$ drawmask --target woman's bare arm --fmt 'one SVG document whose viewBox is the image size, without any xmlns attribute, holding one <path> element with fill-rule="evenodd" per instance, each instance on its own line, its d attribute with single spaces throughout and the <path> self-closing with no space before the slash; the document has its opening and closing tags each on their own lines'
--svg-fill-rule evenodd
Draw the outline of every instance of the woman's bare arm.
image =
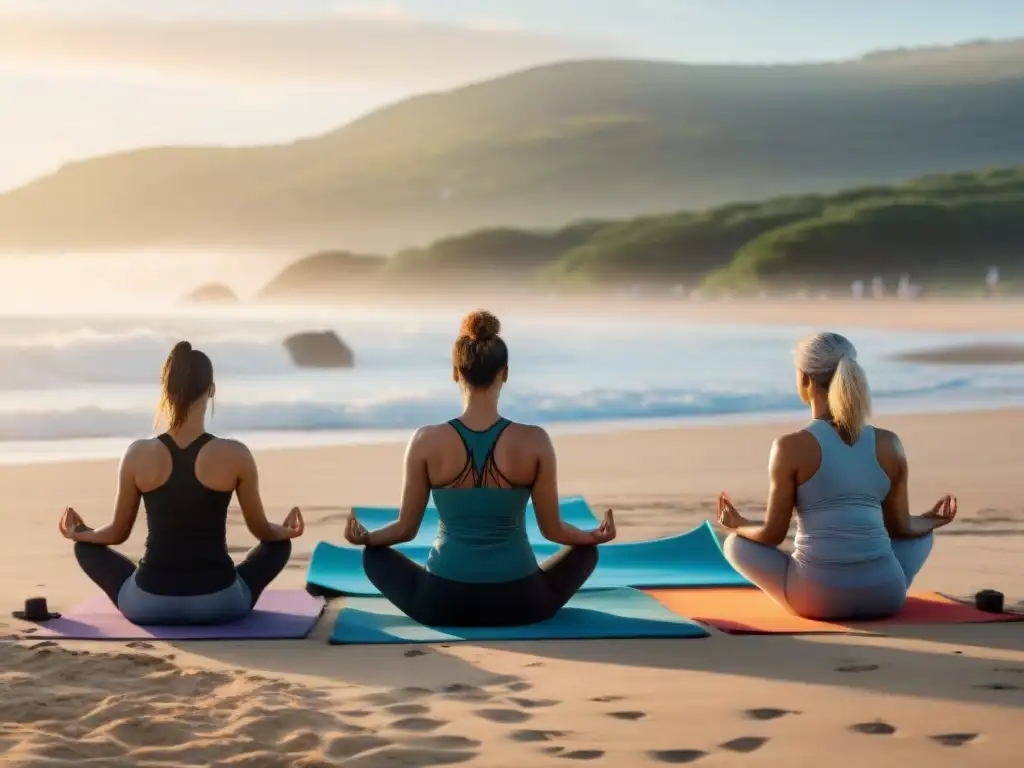
<svg viewBox="0 0 1024 768">
<path fill-rule="evenodd" d="M 391 546 L 413 540 L 419 531 L 430 494 L 430 485 L 426 457 L 426 444 L 429 428 L 420 428 L 411 438 L 405 453 L 402 496 L 398 520 L 382 528 L 368 533 L 365 546 L 380 547 Z"/>
<path fill-rule="evenodd" d="M 251 452 L 244 444 L 233 441 L 232 448 L 234 452 L 238 478 L 235 491 L 247 528 L 254 537 L 260 541 L 271 542 L 292 539 L 293 532 L 285 526 L 269 522 L 266 515 L 259 488 L 259 476 L 256 462 Z"/>
<path fill-rule="evenodd" d="M 557 466 L 555 449 L 547 433 L 542 429 L 536 427 L 538 450 L 538 471 L 532 491 L 532 498 L 539 528 L 543 536 L 551 542 L 565 546 L 587 546 L 599 543 L 591 532 L 585 532 L 563 521 L 560 516 L 557 476 Z"/>
<path fill-rule="evenodd" d="M 883 468 L 890 477 L 890 490 L 882 505 L 884 523 L 891 539 L 921 538 L 949 521 L 941 517 L 911 516 L 909 506 L 909 466 L 903 446 L 897 435 L 879 430 L 877 436 L 880 441 L 879 451 Z"/>
<path fill-rule="evenodd" d="M 103 545 L 118 545 L 123 543 L 129 538 L 135 523 L 141 500 L 141 494 L 137 485 L 134 466 L 138 458 L 141 444 L 137 442 L 128 447 L 119 466 L 117 491 L 113 519 L 110 523 L 95 530 L 82 530 L 72 533 L 71 537 L 73 541 Z"/>
<path fill-rule="evenodd" d="M 784 541 L 788 532 L 796 499 L 797 469 L 793 459 L 794 435 L 788 435 L 775 441 L 770 452 L 769 467 L 769 488 L 765 521 L 763 525 L 754 524 L 740 527 L 735 531 L 738 535 L 758 543 L 777 547 Z"/>
</svg>

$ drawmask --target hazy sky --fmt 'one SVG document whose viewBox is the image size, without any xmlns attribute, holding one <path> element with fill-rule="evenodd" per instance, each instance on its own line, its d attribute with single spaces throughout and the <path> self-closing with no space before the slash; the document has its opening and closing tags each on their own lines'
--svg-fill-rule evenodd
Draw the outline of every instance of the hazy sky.
<svg viewBox="0 0 1024 768">
<path fill-rule="evenodd" d="M 638 56 L 700 62 L 769 62 L 852 57 L 874 49 L 949 43 L 977 38 L 1024 37 L 1024 0 L 705 0 L 205 0 L 0 0 L 0 190 L 19 184 L 73 158 L 145 145 L 175 143 L 251 143 L 279 141 L 330 129 L 371 108 L 412 92 L 448 86 L 548 61 L 586 56 Z"/>
</svg>

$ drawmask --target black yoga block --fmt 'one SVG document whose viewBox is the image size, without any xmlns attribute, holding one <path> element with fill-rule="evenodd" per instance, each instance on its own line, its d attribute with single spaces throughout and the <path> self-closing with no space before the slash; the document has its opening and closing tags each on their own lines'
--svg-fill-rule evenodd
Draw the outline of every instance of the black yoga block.
<svg viewBox="0 0 1024 768">
<path fill-rule="evenodd" d="M 1004 610 L 1004 597 L 1003 593 L 993 590 L 986 589 L 978 592 L 975 596 L 975 604 L 978 609 L 986 612 L 995 613 L 1002 613 Z"/>
</svg>

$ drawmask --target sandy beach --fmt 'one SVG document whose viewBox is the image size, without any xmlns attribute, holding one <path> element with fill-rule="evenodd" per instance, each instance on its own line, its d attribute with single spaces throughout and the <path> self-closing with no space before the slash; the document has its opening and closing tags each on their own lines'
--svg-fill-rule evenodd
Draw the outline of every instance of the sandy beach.
<svg viewBox="0 0 1024 768">
<path fill-rule="evenodd" d="M 709 639 L 465 644 L 448 646 L 328 646 L 326 641 L 338 600 L 304 641 L 157 644 L 54 643 L 36 640 L 5 613 L 0 668 L 0 742 L 11 765 L 165 765 L 298 766 L 557 765 L 578 761 L 619 766 L 674 764 L 741 765 L 903 765 L 912 759 L 934 765 L 1018 766 L 1024 742 L 1019 726 L 1024 700 L 1024 624 L 922 627 L 872 635 L 742 637 L 714 632 Z M 902 435 L 912 463 L 912 502 L 919 510 L 947 491 L 959 495 L 962 511 L 956 525 L 944 530 L 916 586 L 965 596 L 986 587 L 1006 592 L 1008 604 L 1024 606 L 1024 506 L 1020 499 L 1017 440 L 1024 431 L 1024 413 L 1007 411 L 881 418 Z M 558 438 L 562 494 L 583 493 L 595 509 L 616 508 L 622 541 L 686 530 L 712 513 L 715 493 L 726 488 L 741 507 L 754 512 L 763 504 L 767 453 L 773 437 L 796 424 L 635 431 Z M 0 575 L 5 603 L 13 609 L 27 596 L 44 594 L 58 611 L 95 592 L 57 532 L 58 512 L 73 503 L 90 524 L 102 524 L 111 513 L 116 463 L 103 461 L 0 468 L 4 538 Z M 343 519 L 352 504 L 396 503 L 403 446 L 379 445 L 266 452 L 259 455 L 264 499 L 276 517 L 296 503 L 306 511 L 308 529 L 279 585 L 301 587 L 310 552 L 318 539 L 340 540 Z M 228 535 L 239 556 L 252 544 L 235 508 Z M 140 523 L 124 551 L 139 555 L 146 527 Z"/>
</svg>

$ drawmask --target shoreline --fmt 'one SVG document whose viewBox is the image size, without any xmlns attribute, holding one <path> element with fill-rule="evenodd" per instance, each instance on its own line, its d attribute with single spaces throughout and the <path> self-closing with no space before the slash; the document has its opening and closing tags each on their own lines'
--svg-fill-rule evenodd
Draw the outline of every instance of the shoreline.
<svg viewBox="0 0 1024 768">
<path fill-rule="evenodd" d="M 798 422 L 805 417 L 806 409 L 663 417 L 548 422 L 540 425 L 554 438 L 583 436 L 606 437 L 627 433 L 668 432 L 684 430 L 729 429 L 736 427 L 755 427 Z M 416 427 L 403 428 L 338 430 L 334 429 L 281 430 L 226 433 L 220 437 L 239 440 L 256 452 L 311 451 L 319 449 L 354 448 L 384 445 L 406 445 Z M 52 465 L 119 459 L 129 444 L 143 436 L 131 436 L 20 441 L 0 441 L 0 467 Z M 884 403 L 874 408 L 875 417 L 895 417 L 960 415 L 997 412 L 1024 413 L 1024 394 L 1006 402 L 994 404 L 989 400 L 966 401 L 945 406 L 941 404 L 909 401 L 888 407 Z"/>
<path fill-rule="evenodd" d="M 990 371 L 1011 370 L 1019 377 L 1019 368 L 999 367 L 1007 362 L 1007 348 L 1024 352 L 1024 301 L 1010 298 L 990 299 L 851 300 L 810 298 L 800 303 L 775 299 L 696 301 L 673 300 L 662 297 L 612 297 L 558 296 L 535 293 L 530 296 L 510 295 L 473 303 L 490 306 L 500 315 L 508 311 L 513 326 L 515 315 L 558 310 L 576 314 L 576 326 L 587 327 L 587 312 L 595 317 L 663 323 L 671 332 L 684 338 L 691 329 L 702 324 L 747 328 L 755 334 L 760 326 L 792 327 L 794 339 L 813 327 L 808 322 L 826 320 L 828 326 L 849 334 L 856 344 L 856 329 L 884 329 L 911 334 L 905 349 L 889 356 L 897 361 L 909 356 L 925 381 L 955 350 L 954 364 L 984 376 Z M 607 418 L 594 411 L 598 418 L 538 421 L 554 435 L 602 435 L 639 430 L 666 430 L 707 426 L 729 428 L 735 425 L 776 423 L 799 417 L 800 410 L 786 410 L 783 400 L 748 404 L 768 410 L 738 412 L 728 405 L 716 413 L 620 418 Z M 312 428 L 224 431 L 223 436 L 241 439 L 257 450 L 309 449 L 353 445 L 397 444 L 406 442 L 418 423 L 399 428 Z M 0 466 L 45 463 L 49 464 L 119 457 L 130 442 L 146 434 L 141 432 L 121 436 L 0 440 Z M 963 413 L 996 409 L 1024 409 L 1024 391 L 987 387 L 977 391 L 926 392 L 922 394 L 895 394 L 892 403 L 881 397 L 874 404 L 878 415 Z M 211 317 L 284 317 L 291 311 L 318 317 L 335 311 L 346 315 L 363 311 L 360 304 L 294 308 L 242 303 L 234 308 L 192 308 Z M 433 295 L 400 310 L 406 313 L 441 311 L 456 312 Z M 703 409 L 680 402 L 679 407 L 639 409 L 665 412 Z M 399 309 L 385 300 L 372 308 L 386 314 Z M 53 433 L 77 431 L 59 423 Z M 103 424 L 77 432 L 102 431 Z M 220 432 L 216 419 L 209 424 L 214 432 Z M 915 336 L 915 331 L 930 331 L 931 335 Z M 33 434 L 29 429 L 8 434 Z"/>
</svg>

